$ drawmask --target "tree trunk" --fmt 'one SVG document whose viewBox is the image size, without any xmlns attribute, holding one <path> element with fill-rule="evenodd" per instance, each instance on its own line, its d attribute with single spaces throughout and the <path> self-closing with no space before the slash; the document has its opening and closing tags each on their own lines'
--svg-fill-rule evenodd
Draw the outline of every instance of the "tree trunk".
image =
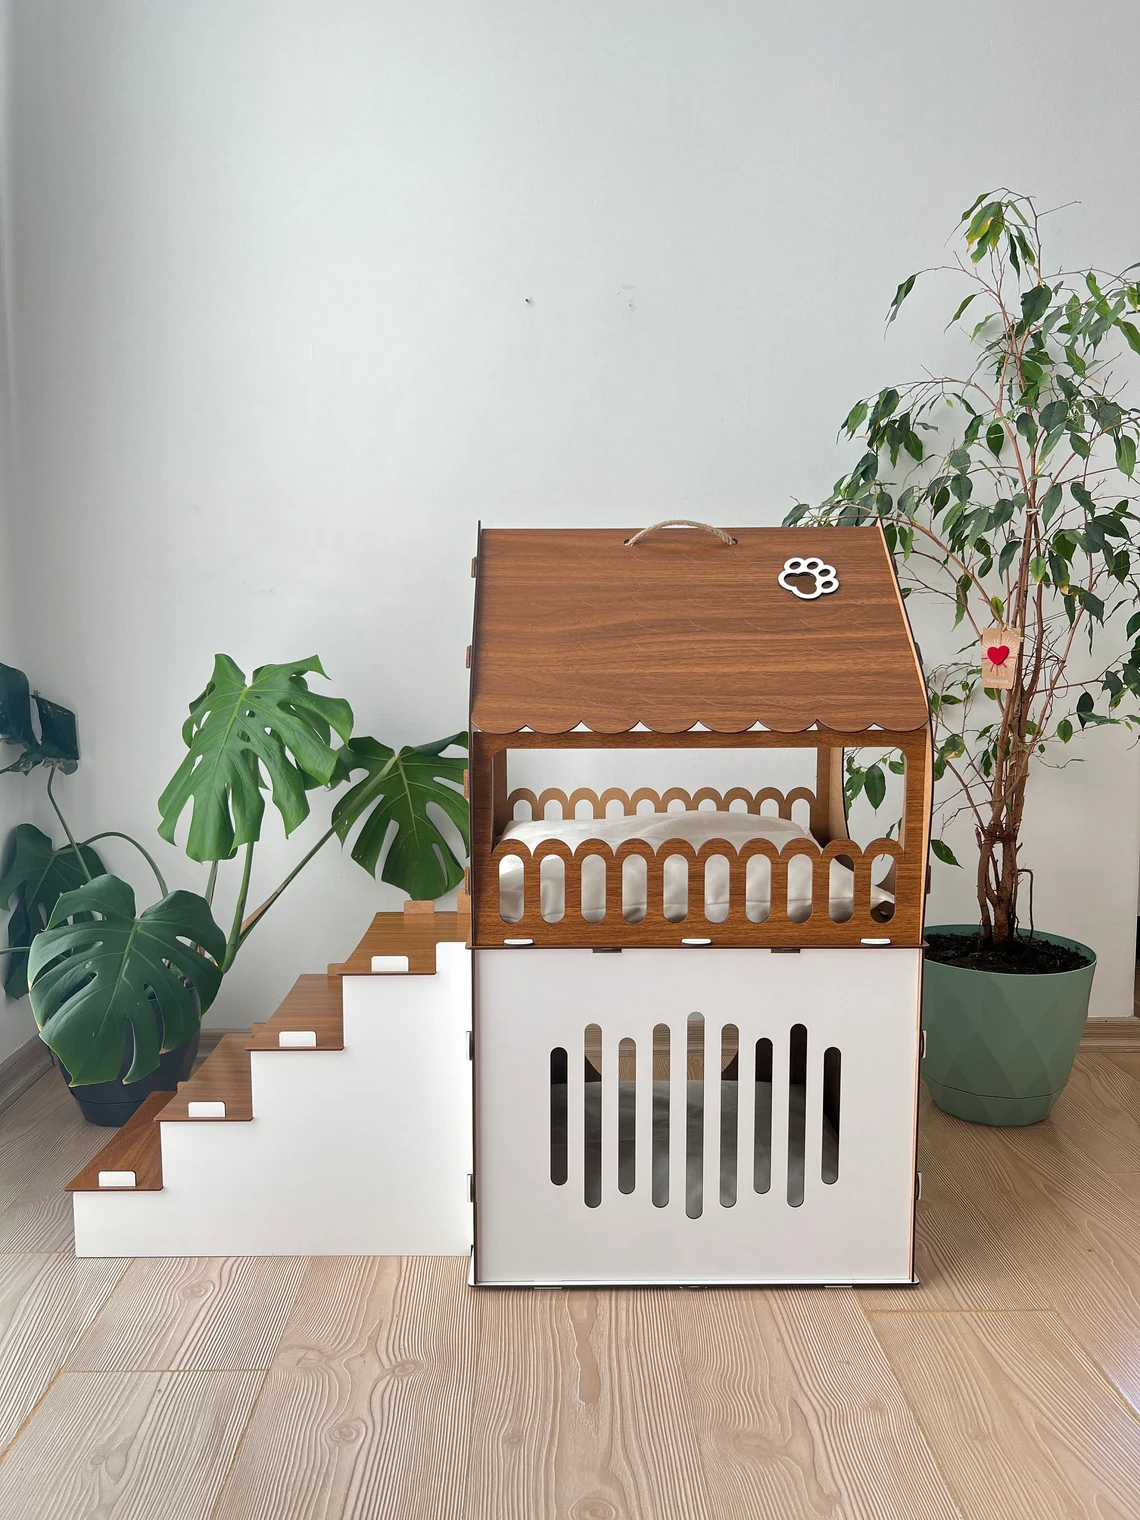
<svg viewBox="0 0 1140 1520">
<path fill-rule="evenodd" d="M 1006 786 L 994 786 L 990 817 L 984 830 L 978 829 L 979 861 L 977 883 L 981 930 L 984 940 L 1000 945 L 1015 933 L 1018 921 L 1019 843 L 1028 774 L 1027 758 L 1019 756 L 1010 763 Z"/>
</svg>

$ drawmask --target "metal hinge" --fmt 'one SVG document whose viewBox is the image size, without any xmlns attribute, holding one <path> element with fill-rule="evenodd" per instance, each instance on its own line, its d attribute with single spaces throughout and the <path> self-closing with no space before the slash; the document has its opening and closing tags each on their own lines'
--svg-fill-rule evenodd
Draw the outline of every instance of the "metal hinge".
<svg viewBox="0 0 1140 1520">
<path fill-rule="evenodd" d="M 916 1175 L 915 1197 L 916 1201 L 921 1200 L 922 1194 L 922 1175 L 920 1171 Z"/>
<path fill-rule="evenodd" d="M 466 1031 L 467 1039 L 467 1059 L 472 1062 L 474 1058 L 474 1039 L 473 1030 Z"/>
<path fill-rule="evenodd" d="M 920 1035 L 920 1059 L 925 1059 L 927 1052 L 927 1031 L 923 1028 Z"/>
<path fill-rule="evenodd" d="M 467 1174 L 467 1184 L 468 1202 L 474 1204 L 475 1200 L 475 1180 L 473 1174 Z"/>
</svg>

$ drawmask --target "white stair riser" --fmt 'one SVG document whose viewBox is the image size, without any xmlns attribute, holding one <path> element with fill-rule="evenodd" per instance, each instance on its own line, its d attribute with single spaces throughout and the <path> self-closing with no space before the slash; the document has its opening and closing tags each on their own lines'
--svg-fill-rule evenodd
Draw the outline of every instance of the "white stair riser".
<svg viewBox="0 0 1140 1520">
<path fill-rule="evenodd" d="M 440 945 L 436 977 L 346 977 L 343 984 L 345 1051 L 251 1052 L 254 1120 L 245 1123 L 161 1124 L 164 1189 L 153 1194 L 75 1194 L 76 1250 L 80 1256 L 124 1255 L 467 1254 L 473 1239 L 466 1178 L 471 1169 L 471 1073 L 466 1040 L 471 1021 L 469 953 L 463 945 Z"/>
</svg>

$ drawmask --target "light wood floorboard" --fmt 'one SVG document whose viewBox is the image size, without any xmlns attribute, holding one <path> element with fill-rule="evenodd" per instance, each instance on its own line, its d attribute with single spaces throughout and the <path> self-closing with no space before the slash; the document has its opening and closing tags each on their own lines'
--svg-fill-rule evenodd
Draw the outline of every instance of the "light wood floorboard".
<svg viewBox="0 0 1140 1520">
<path fill-rule="evenodd" d="M 84 1331 L 99 1312 L 129 1263 L 110 1259 L 79 1261 L 62 1254 L 14 1254 L 0 1257 L 0 1455 L 6 1449 Z"/>
<path fill-rule="evenodd" d="M 326 1258 L 313 1261 L 216 1515 L 218 1520 L 346 1519 L 431 1520 L 460 1513 L 473 1409 L 475 1296 L 465 1288 L 466 1261 L 455 1258 Z"/>
<path fill-rule="evenodd" d="M 1082 1052 L 1071 1087 L 1046 1123 L 1004 1132 L 959 1123 L 922 1101 L 917 1289 L 815 1291 L 472 1292 L 456 1259 L 168 1260 L 76 1263 L 70 1254 L 68 1181 L 107 1135 L 85 1124 L 53 1071 L 0 1117 L 0 1413 L 1 1520 L 148 1520 L 438 1520 L 898 1520 L 1140 1517 L 1140 1063 L 1140 1052 Z"/>
<path fill-rule="evenodd" d="M 852 1290 L 747 1291 L 727 1290 L 686 1295 L 676 1301 L 675 1312 L 708 1482 L 718 1516 L 778 1516 L 793 1520 L 899 1520 L 958 1520 L 959 1512 Z"/>
<path fill-rule="evenodd" d="M 675 1327 L 673 1302 L 692 1298 L 682 1290 L 630 1292 L 504 1290 L 478 1295 L 478 1363 L 467 1492 L 461 1514 L 468 1520 L 530 1520 L 534 1517 L 603 1517 L 607 1520 L 710 1520 L 718 1513 L 710 1504 Z"/>
<path fill-rule="evenodd" d="M 194 1371 L 173 1373 L 61 1373 L 0 1468 L 0 1514 L 7 1520 L 208 1520 L 265 1373 Z"/>
<path fill-rule="evenodd" d="M 111 1131 L 87 1124 L 55 1068 L 46 1073 L 13 1107 L 0 1116 L 0 1252 L 61 1251 L 73 1249 L 72 1210 L 69 1196 L 63 1191 L 68 1180 L 106 1143 Z"/>
<path fill-rule="evenodd" d="M 110 1371 L 191 1369 L 245 1370 L 269 1368 L 309 1264 L 307 1258 L 159 1258 L 134 1261 L 98 1318 L 67 1361 L 68 1370 Z"/>
<path fill-rule="evenodd" d="M 1013 1314 L 966 1314 L 872 1315 L 875 1330 L 966 1517 L 1038 1520 L 1068 1520 L 1086 1515 L 1101 1520 L 1133 1520 L 1140 1512 L 1140 1468 L 1137 1463 L 1140 1426 L 1056 1315 L 1048 1311 Z"/>
</svg>

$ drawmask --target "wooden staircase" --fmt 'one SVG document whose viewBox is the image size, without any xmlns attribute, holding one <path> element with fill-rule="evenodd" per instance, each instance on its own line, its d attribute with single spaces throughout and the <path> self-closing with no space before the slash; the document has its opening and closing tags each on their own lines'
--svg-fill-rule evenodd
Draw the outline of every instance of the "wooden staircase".
<svg viewBox="0 0 1140 1520">
<path fill-rule="evenodd" d="M 355 1254 L 356 1243 L 380 1245 L 366 1254 L 384 1254 L 384 1210 L 373 1210 L 372 1229 L 354 1227 L 362 1206 L 345 1177 L 376 1168 L 375 1186 L 391 1183 L 402 1196 L 390 1218 L 416 1215 L 414 1202 L 403 1197 L 431 1145 L 432 1105 L 456 1106 L 456 1075 L 463 1079 L 470 1131 L 470 1080 L 457 1055 L 466 1063 L 466 1031 L 470 1026 L 470 987 L 465 952 L 449 951 L 447 991 L 436 997 L 442 945 L 467 947 L 470 933 L 470 903 L 461 893 L 458 912 L 437 913 L 432 903 L 407 903 L 403 913 L 379 913 L 347 962 L 328 966 L 327 974 L 301 975 L 274 1014 L 247 1034 L 229 1033 L 176 1093 L 154 1093 L 68 1186 L 75 1197 L 77 1254 Z M 408 1087 L 423 1082 L 410 1123 L 420 1127 L 421 1150 L 404 1157 L 385 1128 L 388 1114 L 407 1105 Z M 470 1144 L 454 1158 L 455 1187 L 465 1200 Z M 256 1208 L 265 1199 L 242 1197 L 241 1177 L 247 1193 L 277 1190 L 276 1211 Z M 322 1253 L 310 1223 L 315 1211 L 328 1221 L 327 1246 Z M 453 1249 L 464 1253 L 470 1244 L 468 1225 Z M 350 1216 L 346 1224 L 329 1211 L 332 1199 Z M 440 1115 L 441 1130 L 454 1132 L 451 1113 Z M 455 1237 L 455 1210 L 440 1239 Z M 296 1159 L 292 1171 L 276 1163 L 288 1153 Z M 324 1101 L 310 1102 L 319 1087 L 327 1093 Z M 436 1083 L 440 1062 L 449 1075 Z M 153 1197 L 177 1192 L 177 1200 Z M 210 1190 L 218 1203 L 211 1215 Z M 271 1143 L 261 1131 L 275 1130 Z"/>
</svg>

